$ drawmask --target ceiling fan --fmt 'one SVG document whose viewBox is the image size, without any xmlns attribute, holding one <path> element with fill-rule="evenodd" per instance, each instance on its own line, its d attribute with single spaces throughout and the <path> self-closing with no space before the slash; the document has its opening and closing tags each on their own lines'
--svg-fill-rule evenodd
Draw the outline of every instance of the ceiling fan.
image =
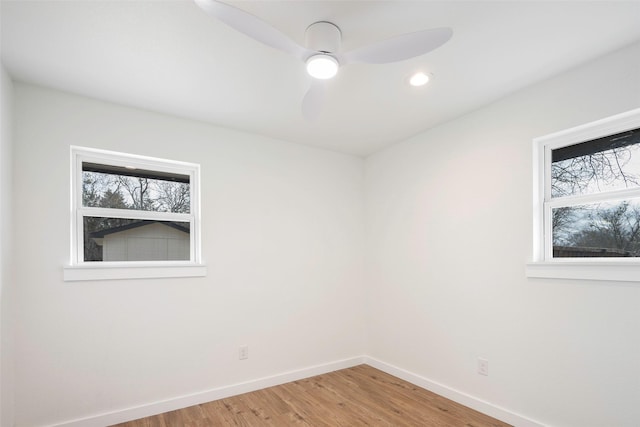
<svg viewBox="0 0 640 427">
<path fill-rule="evenodd" d="M 305 62 L 307 71 L 313 79 L 310 87 L 302 100 L 302 114 L 311 121 L 318 116 L 324 102 L 325 82 L 336 75 L 340 67 L 352 63 L 382 64 L 406 60 L 429 52 L 441 46 L 451 38 L 453 33 L 452 29 L 446 27 L 430 29 L 400 35 L 346 52 L 341 52 L 341 31 L 334 23 L 323 21 L 312 23 L 305 32 L 305 47 L 301 46 L 290 38 L 264 21 L 247 12 L 217 0 L 194 0 L 196 4 L 209 14 L 238 31 L 266 45 L 293 55 Z"/>
</svg>

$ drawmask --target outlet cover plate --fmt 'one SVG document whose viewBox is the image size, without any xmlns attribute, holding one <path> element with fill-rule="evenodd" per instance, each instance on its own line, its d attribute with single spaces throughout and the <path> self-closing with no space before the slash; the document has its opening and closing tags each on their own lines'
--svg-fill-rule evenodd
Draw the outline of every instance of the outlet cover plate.
<svg viewBox="0 0 640 427">
<path fill-rule="evenodd" d="M 488 360 L 483 358 L 478 358 L 478 364 L 477 368 L 478 374 L 486 376 L 488 376 L 489 371 Z"/>
</svg>

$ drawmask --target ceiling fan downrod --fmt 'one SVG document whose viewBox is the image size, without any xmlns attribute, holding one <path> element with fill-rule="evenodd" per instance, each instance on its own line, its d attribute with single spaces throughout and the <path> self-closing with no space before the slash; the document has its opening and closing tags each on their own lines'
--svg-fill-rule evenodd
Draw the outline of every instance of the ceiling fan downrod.
<svg viewBox="0 0 640 427">
<path fill-rule="evenodd" d="M 305 45 L 309 50 L 320 53 L 335 53 L 339 51 L 341 42 L 341 31 L 335 24 L 325 21 L 319 21 L 308 26 L 305 32 Z"/>
</svg>

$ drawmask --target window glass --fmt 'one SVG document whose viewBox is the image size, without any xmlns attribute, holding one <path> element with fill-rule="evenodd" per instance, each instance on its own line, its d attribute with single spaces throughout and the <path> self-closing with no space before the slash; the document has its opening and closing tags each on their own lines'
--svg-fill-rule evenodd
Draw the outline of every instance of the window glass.
<svg viewBox="0 0 640 427">
<path fill-rule="evenodd" d="M 640 186 L 640 128 L 597 139 L 552 150 L 551 179 L 551 197 L 558 197 L 591 194 Z"/>
<path fill-rule="evenodd" d="M 595 257 L 640 257 L 640 199 L 635 199 L 585 204 L 574 206 L 565 206 L 552 209 L 553 258 Z"/>
<path fill-rule="evenodd" d="M 552 252 L 552 258 L 617 257 L 636 257 L 640 256 L 640 162 L 640 128 L 633 129 L 575 144 L 569 144 L 551 150 L 551 167 L 549 171 L 551 198 L 544 203 L 550 209 Z"/>
<path fill-rule="evenodd" d="M 190 259 L 190 223 L 186 222 L 98 217 L 85 216 L 83 220 L 84 240 L 84 261 L 181 261 Z"/>
<path fill-rule="evenodd" d="M 163 212 L 190 213 L 190 184 L 188 175 L 174 174 L 97 164 L 84 162 L 82 169 L 82 204 L 86 207 L 96 207 Z"/>
</svg>

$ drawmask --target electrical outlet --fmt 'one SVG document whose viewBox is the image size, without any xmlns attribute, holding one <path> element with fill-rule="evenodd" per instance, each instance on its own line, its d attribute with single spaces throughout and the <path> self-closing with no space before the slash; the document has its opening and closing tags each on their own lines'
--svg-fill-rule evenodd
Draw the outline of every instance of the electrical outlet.
<svg viewBox="0 0 640 427">
<path fill-rule="evenodd" d="M 488 376 L 489 372 L 489 369 L 488 360 L 482 358 L 478 358 L 477 372 L 481 375 Z"/>
<path fill-rule="evenodd" d="M 249 355 L 248 352 L 249 350 L 247 345 L 244 345 L 239 347 L 239 359 L 242 360 L 248 359 Z"/>
</svg>

